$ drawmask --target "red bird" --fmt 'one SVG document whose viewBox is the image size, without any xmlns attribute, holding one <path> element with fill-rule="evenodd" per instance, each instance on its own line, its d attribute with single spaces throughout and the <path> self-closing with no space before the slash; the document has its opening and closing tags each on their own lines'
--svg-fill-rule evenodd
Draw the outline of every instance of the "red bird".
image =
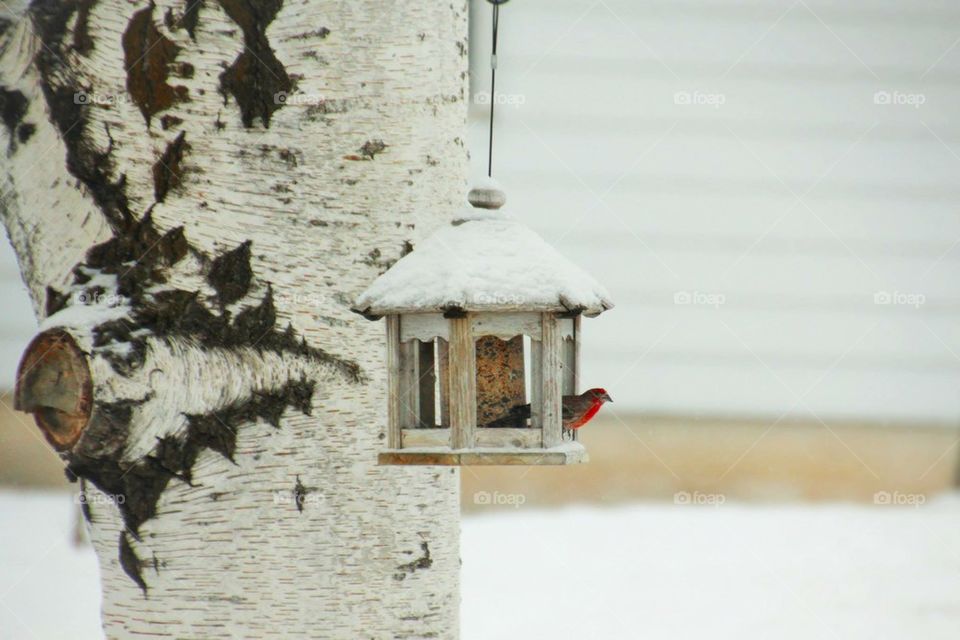
<svg viewBox="0 0 960 640">
<path fill-rule="evenodd" d="M 583 426 L 595 416 L 605 402 L 614 402 L 606 390 L 602 388 L 592 388 L 577 396 L 564 396 L 562 404 L 562 425 L 564 429 L 575 430 Z"/>
<path fill-rule="evenodd" d="M 579 429 L 593 418 L 605 402 L 614 402 L 606 390 L 602 388 L 594 388 L 576 396 L 564 396 L 562 400 L 562 425 L 564 429 L 571 430 Z M 483 426 L 487 428 L 525 427 L 527 419 L 531 418 L 531 409 L 530 404 L 514 406 L 506 415 Z"/>
</svg>

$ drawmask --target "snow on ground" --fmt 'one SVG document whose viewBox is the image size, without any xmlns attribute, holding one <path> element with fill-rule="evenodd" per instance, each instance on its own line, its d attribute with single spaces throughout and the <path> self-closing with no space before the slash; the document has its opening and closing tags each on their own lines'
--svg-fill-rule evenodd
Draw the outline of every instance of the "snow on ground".
<svg viewBox="0 0 960 640">
<path fill-rule="evenodd" d="M 74 496 L 62 493 L 20 492 L 0 491 L 0 640 L 85 640 L 100 639 L 98 568 L 95 554 L 89 545 L 77 546 L 74 541 L 76 526 Z"/>
<path fill-rule="evenodd" d="M 957 638 L 960 621 L 960 501 L 951 498 L 919 508 L 835 505 L 717 506 L 641 505 L 615 509 L 571 508 L 560 512 L 516 513 L 466 520 L 463 529 L 463 638 L 474 640 L 494 638 L 575 639 L 790 639 L 833 638 L 852 639 Z"/>
<path fill-rule="evenodd" d="M 916 507 L 877 507 L 842 505 L 708 506 L 650 504 L 604 509 L 579 507 L 556 511 L 515 510 L 465 518 L 463 525 L 463 639 L 685 639 L 690 638 L 783 639 L 835 638 L 850 639 L 956 638 L 960 619 L 960 498 L 947 498 Z M 59 494 L 0 493 L 0 640 L 99 639 L 97 569 L 92 549 L 72 546 L 72 498 Z"/>
</svg>

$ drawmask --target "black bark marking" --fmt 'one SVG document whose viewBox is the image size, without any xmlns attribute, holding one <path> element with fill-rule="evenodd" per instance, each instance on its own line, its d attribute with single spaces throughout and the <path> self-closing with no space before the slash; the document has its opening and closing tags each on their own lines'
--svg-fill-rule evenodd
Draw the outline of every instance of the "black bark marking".
<svg viewBox="0 0 960 640">
<path fill-rule="evenodd" d="M 427 569 L 431 567 L 433 563 L 431 557 L 428 543 L 425 541 L 421 543 L 422 556 L 408 563 L 402 564 L 397 567 L 398 573 L 393 574 L 394 579 L 398 581 L 403 581 L 408 574 L 412 574 L 419 569 Z"/>
<path fill-rule="evenodd" d="M 234 97 L 241 111 L 241 119 L 245 128 L 252 128 L 254 119 L 259 117 L 264 127 L 269 127 L 271 115 L 283 106 L 286 95 L 294 89 L 295 83 L 274 53 L 266 36 L 267 27 L 271 23 L 282 6 L 282 0 L 219 0 L 221 6 L 225 12 L 242 30 L 245 47 L 242 52 L 220 76 L 220 90 L 226 104 L 228 94 Z"/>
<path fill-rule="evenodd" d="M 17 141 L 22 144 L 27 142 L 36 130 L 36 126 L 31 123 L 22 123 L 17 130 Z"/>
<path fill-rule="evenodd" d="M 171 480 L 179 480 L 192 486 L 192 470 L 200 453 L 208 449 L 216 452 L 233 463 L 235 454 L 237 431 L 242 425 L 262 420 L 278 429 L 284 412 L 290 407 L 310 416 L 315 381 L 302 379 L 289 381 L 278 390 L 254 393 L 250 398 L 208 414 L 187 414 L 187 431 L 184 439 L 160 438 L 152 454 L 130 464 L 121 461 L 126 445 L 134 410 L 141 402 L 135 401 L 99 405 L 84 436 L 74 449 L 64 454 L 69 474 L 73 479 L 82 478 L 92 483 L 105 493 L 115 496 L 127 531 L 139 538 L 141 525 L 155 516 L 158 500 Z"/>
<path fill-rule="evenodd" d="M 61 309 L 65 307 L 70 297 L 52 287 L 48 286 L 46 287 L 45 304 L 45 316 L 49 316 Z"/>
<path fill-rule="evenodd" d="M 0 85 L 0 118 L 9 135 L 8 154 L 16 150 L 18 136 L 17 130 L 26 114 L 29 104 L 25 95 L 17 90 L 10 90 Z"/>
<path fill-rule="evenodd" d="M 278 157 L 286 164 L 288 168 L 292 169 L 297 167 L 299 163 L 297 156 L 297 151 L 292 149 L 278 149 Z"/>
<path fill-rule="evenodd" d="M 10 90 L 0 86 L 0 116 L 9 134 L 12 136 L 25 115 L 28 107 L 28 101 L 23 93 L 17 90 Z"/>
<path fill-rule="evenodd" d="M 181 131 L 174 141 L 169 144 L 161 157 L 153 166 L 154 195 L 157 202 L 163 202 L 169 192 L 180 184 L 183 173 L 182 163 L 185 152 L 189 150 L 189 146 L 185 141 L 185 132 Z"/>
<path fill-rule="evenodd" d="M 380 153 L 389 146 L 379 139 L 367 141 L 359 150 L 363 157 L 373 160 L 378 153 Z"/>
<path fill-rule="evenodd" d="M 87 494 L 86 482 L 81 480 L 80 483 L 80 489 L 79 493 L 81 512 L 86 522 L 91 524 L 93 518 Z"/>
<path fill-rule="evenodd" d="M 126 531 L 120 534 L 119 545 L 119 558 L 121 566 L 125 572 L 141 589 L 145 597 L 147 593 L 147 586 L 141 575 L 141 562 L 134 550 L 127 536 Z"/>
<path fill-rule="evenodd" d="M 325 27 L 321 27 L 318 29 L 290 36 L 288 39 L 304 40 L 313 38 L 324 39 L 330 34 L 330 30 Z"/>
<path fill-rule="evenodd" d="M 181 118 L 167 114 L 164 114 L 160 119 L 161 127 L 163 130 L 167 130 L 175 126 L 182 124 L 184 122 Z"/>
<path fill-rule="evenodd" d="M 82 55 L 86 56 L 92 51 L 94 46 L 92 38 L 89 33 L 89 14 L 97 0 L 76 0 L 76 7 L 77 13 L 72 36 L 72 46 L 73 50 Z"/>
<path fill-rule="evenodd" d="M 199 23 L 199 13 L 200 9 L 203 5 L 204 0 L 184 0 L 185 8 L 184 12 L 179 22 L 187 31 L 192 40 L 196 41 L 196 29 Z"/>
<path fill-rule="evenodd" d="M 160 439 L 154 453 L 129 465 L 121 463 L 121 456 L 127 442 L 133 411 L 138 403 L 133 401 L 99 406 L 84 437 L 75 449 L 64 454 L 67 464 L 68 477 L 74 480 L 81 478 L 92 483 L 102 491 L 117 497 L 116 503 L 122 515 L 126 529 L 120 536 L 120 559 L 126 573 L 146 592 L 146 585 L 140 571 L 141 563 L 132 549 L 128 535 L 139 539 L 141 525 L 156 515 L 158 501 L 172 479 L 179 480 L 192 485 L 192 470 L 201 452 L 210 449 L 233 461 L 237 431 L 244 424 L 262 420 L 278 428 L 283 413 L 291 407 L 309 416 L 315 385 L 313 381 L 301 379 L 289 381 L 277 391 L 256 393 L 251 398 L 209 414 L 186 416 L 188 423 L 186 437 L 182 440 L 167 438 Z"/>
<path fill-rule="evenodd" d="M 414 248 L 411 242 L 404 241 L 401 246 L 399 254 L 395 257 L 384 257 L 380 249 L 376 248 L 371 251 L 363 258 L 357 261 L 360 263 L 378 269 L 378 273 L 381 274 L 385 272 L 390 268 L 400 259 L 412 252 Z"/>
<path fill-rule="evenodd" d="M 182 86 L 173 86 L 168 83 L 169 71 L 179 52 L 179 48 L 170 40 L 160 33 L 153 21 L 153 6 L 152 2 L 150 6 L 133 14 L 123 35 L 122 39 L 127 77 L 126 87 L 132 98 L 139 108 L 148 126 L 153 115 L 189 98 L 187 88 Z"/>
<path fill-rule="evenodd" d="M 135 223 L 125 193 L 125 179 L 123 175 L 115 182 L 109 177 L 112 169 L 108 150 L 102 153 L 89 139 L 87 113 L 90 106 L 77 97 L 88 90 L 77 76 L 76 69 L 67 64 L 73 44 L 65 42 L 68 37 L 67 28 L 75 13 L 84 8 L 79 1 L 49 0 L 33 0 L 29 10 L 35 31 L 45 45 L 38 48 L 34 61 L 41 78 L 41 87 L 52 123 L 58 129 L 67 149 L 66 163 L 68 171 L 80 180 L 89 191 L 114 232 L 126 231 Z M 94 3 L 87 3 L 87 9 Z"/>
<path fill-rule="evenodd" d="M 213 261 L 206 279 L 217 293 L 218 302 L 222 308 L 242 298 L 248 293 L 252 280 L 253 274 L 251 264 L 251 242 L 247 241 L 236 248 L 221 255 Z"/>
<path fill-rule="evenodd" d="M 193 78 L 195 74 L 195 67 L 191 63 L 185 62 L 180 62 L 176 67 L 176 72 L 180 77 L 188 79 Z"/>
<path fill-rule="evenodd" d="M 126 317 L 98 325 L 93 332 L 93 343 L 121 376 L 144 364 L 148 335 L 154 339 L 184 338 L 211 348 L 253 347 L 261 351 L 298 355 L 332 368 L 346 379 L 359 382 L 366 380 L 359 365 L 310 346 L 289 327 L 279 329 L 272 291 L 268 284 L 260 302 L 246 307 L 235 314 L 204 302 L 197 291 L 158 287 L 166 282 L 167 272 L 191 252 L 202 261 L 210 260 L 190 247 L 181 226 L 161 234 L 154 226 L 150 212 L 116 232 L 110 240 L 90 248 L 83 263 L 75 267 L 72 293 L 85 293 L 89 297 L 106 293 L 123 295 L 131 309 Z M 254 392 L 248 399 L 206 414 L 186 415 L 187 430 L 183 436 L 159 438 L 150 454 L 132 463 L 123 460 L 136 408 L 151 398 L 97 404 L 84 434 L 73 448 L 63 454 L 70 480 L 85 479 L 108 495 L 114 495 L 126 528 L 120 539 L 121 559 L 125 571 L 145 592 L 146 586 L 128 537 L 139 538 L 141 525 L 156 515 L 158 501 L 172 480 L 193 484 L 192 470 L 200 453 L 209 449 L 232 461 L 235 455 L 237 431 L 244 425 L 261 419 L 278 428 L 284 412 L 291 407 L 309 416 L 316 382 L 308 379 L 290 380 L 277 390 Z M 252 280 L 250 243 L 246 243 L 208 262 L 207 274 L 221 301 L 248 296 Z M 78 301 L 76 296 L 68 296 L 48 287 L 45 305 L 50 315 Z M 117 276 L 117 289 L 108 293 L 91 284 L 90 270 Z M 131 345 L 127 352 L 102 348 L 118 342 Z"/>
<path fill-rule="evenodd" d="M 302 513 L 304 508 L 304 502 L 307 495 L 310 490 L 305 486 L 302 483 L 299 475 L 297 475 L 293 493 L 295 504 L 298 512 Z"/>
</svg>

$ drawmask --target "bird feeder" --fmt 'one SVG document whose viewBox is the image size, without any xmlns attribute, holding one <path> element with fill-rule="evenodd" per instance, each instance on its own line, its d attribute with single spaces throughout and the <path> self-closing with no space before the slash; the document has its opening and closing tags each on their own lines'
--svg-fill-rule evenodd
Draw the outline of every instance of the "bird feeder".
<svg viewBox="0 0 960 640">
<path fill-rule="evenodd" d="M 582 316 L 594 316 L 613 306 L 604 288 L 501 208 L 505 201 L 504 193 L 491 181 L 469 193 L 470 206 L 385 272 L 356 301 L 354 310 L 372 320 L 386 317 L 388 406 L 385 449 L 379 455 L 380 464 L 415 465 L 561 465 L 587 461 L 586 451 L 573 432 L 562 429 L 562 397 L 578 393 Z"/>
</svg>

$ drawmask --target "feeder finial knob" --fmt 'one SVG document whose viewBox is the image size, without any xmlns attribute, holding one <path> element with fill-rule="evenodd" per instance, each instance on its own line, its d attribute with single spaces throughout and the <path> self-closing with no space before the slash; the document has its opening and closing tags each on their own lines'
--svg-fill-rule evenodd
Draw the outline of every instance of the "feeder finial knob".
<svg viewBox="0 0 960 640">
<path fill-rule="evenodd" d="M 506 197 L 505 193 L 495 181 L 489 179 L 483 183 L 475 185 L 468 193 L 468 202 L 475 208 L 479 208 L 493 210 L 499 209 L 505 205 L 506 201 Z"/>
</svg>

